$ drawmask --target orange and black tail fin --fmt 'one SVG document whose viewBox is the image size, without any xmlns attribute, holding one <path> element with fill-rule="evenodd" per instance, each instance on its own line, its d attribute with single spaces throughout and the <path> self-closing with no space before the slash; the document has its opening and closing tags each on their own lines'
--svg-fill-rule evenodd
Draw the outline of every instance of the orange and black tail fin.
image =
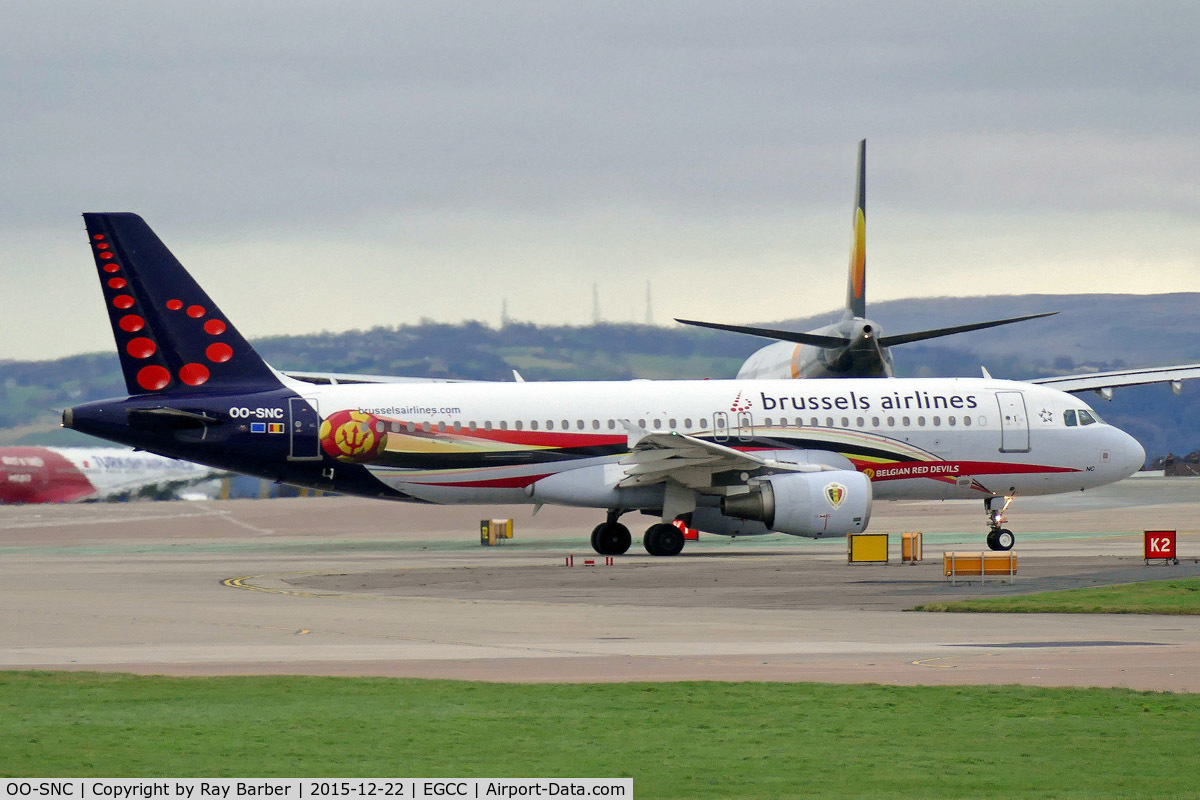
<svg viewBox="0 0 1200 800">
<path fill-rule="evenodd" d="M 855 198 L 855 207 L 852 222 L 853 237 L 850 257 L 846 307 L 847 316 L 866 317 L 865 290 L 866 256 L 865 223 L 865 163 L 866 139 L 860 141 L 857 166 L 857 182 Z"/>
</svg>

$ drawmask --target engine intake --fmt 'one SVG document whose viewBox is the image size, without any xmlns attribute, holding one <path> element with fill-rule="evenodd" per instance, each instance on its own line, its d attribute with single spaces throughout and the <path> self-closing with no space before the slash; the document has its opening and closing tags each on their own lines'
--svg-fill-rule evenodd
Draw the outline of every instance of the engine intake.
<svg viewBox="0 0 1200 800">
<path fill-rule="evenodd" d="M 760 479 L 753 484 L 749 493 L 723 497 L 719 508 L 726 516 L 763 522 L 771 530 L 794 535 L 814 537 L 842 535 L 864 531 L 869 521 L 872 499 L 871 481 L 863 474 L 849 469 L 809 473 L 794 473 L 775 475 Z"/>
</svg>

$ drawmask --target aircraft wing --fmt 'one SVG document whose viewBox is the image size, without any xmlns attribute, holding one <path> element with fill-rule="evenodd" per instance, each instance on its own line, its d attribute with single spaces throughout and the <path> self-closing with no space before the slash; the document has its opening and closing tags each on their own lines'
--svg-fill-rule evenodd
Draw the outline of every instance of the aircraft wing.
<svg viewBox="0 0 1200 800">
<path fill-rule="evenodd" d="M 700 490 L 711 488 L 713 474 L 735 470 L 756 471 L 769 468 L 777 471 L 812 472 L 830 469 L 824 465 L 783 463 L 762 458 L 753 454 L 679 433 L 648 433 L 638 439 L 631 452 L 619 462 L 625 469 L 626 476 L 618 485 L 624 488 L 660 483 L 669 478 L 689 488 Z"/>
<path fill-rule="evenodd" d="M 479 381 L 436 378 L 388 376 L 361 374 L 294 371 L 282 371 L 282 374 L 290 378 L 314 384 L 351 384 L 374 383 L 462 383 Z"/>
<path fill-rule="evenodd" d="M 1036 379 L 1027 382 L 1047 386 L 1066 392 L 1098 391 L 1107 398 L 1111 396 L 1111 390 L 1115 388 L 1158 383 L 1171 383 L 1174 391 L 1180 391 L 1181 381 L 1200 378 L 1200 364 L 1188 364 L 1151 368 L 1131 369 L 1087 374 Z"/>
</svg>

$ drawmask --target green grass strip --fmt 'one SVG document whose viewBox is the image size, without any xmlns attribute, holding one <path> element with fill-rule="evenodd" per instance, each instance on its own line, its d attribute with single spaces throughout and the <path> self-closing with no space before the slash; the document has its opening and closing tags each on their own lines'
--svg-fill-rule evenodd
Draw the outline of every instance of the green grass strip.
<svg viewBox="0 0 1200 800">
<path fill-rule="evenodd" d="M 1200 577 L 1174 580 L 1143 582 L 1049 592 L 1013 597 L 977 599 L 925 604 L 915 608 L 919 611 L 1018 613 L 1136 614 L 1200 615 Z"/>
<path fill-rule="evenodd" d="M 636 798 L 1195 797 L 1200 791 L 1200 766 L 1195 757 L 1200 721 L 1200 695 L 1089 689 L 1049 689 L 1018 687 L 900 687 L 790 683 L 547 684 L 525 685 L 413 680 L 298 677 L 167 678 L 116 674 L 0 672 L 0 770 L 5 776 L 260 777 L 633 777 Z"/>
</svg>

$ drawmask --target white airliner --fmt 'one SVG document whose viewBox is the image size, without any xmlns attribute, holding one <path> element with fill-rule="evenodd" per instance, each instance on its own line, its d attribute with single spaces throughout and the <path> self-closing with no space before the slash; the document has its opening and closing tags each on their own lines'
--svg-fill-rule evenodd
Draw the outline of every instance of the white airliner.
<svg viewBox="0 0 1200 800">
<path fill-rule="evenodd" d="M 124 448 L 93 447 L 0 446 L 0 504 L 29 503 L 51 503 L 109 499 L 146 491 L 173 492 L 194 486 L 221 474 L 216 470 L 197 464 Z"/>
<path fill-rule="evenodd" d="M 619 517 L 636 510 L 660 520 L 647 529 L 642 542 L 651 555 L 679 554 L 685 540 L 674 522 L 725 536 L 779 532 L 813 538 L 866 530 L 874 500 L 899 498 L 982 499 L 989 513 L 990 547 L 1011 549 L 1014 535 L 1002 526 L 1001 506 L 1013 497 L 1084 490 L 1122 479 L 1141 467 L 1145 454 L 1134 438 L 1105 423 L 1079 398 L 1045 386 L 989 379 L 851 379 L 522 383 L 308 383 L 283 375 L 265 363 L 144 222 L 134 214 L 84 214 L 130 397 L 82 404 L 64 412 L 63 425 L 138 448 L 297 485 L 396 500 L 439 503 L 548 503 L 604 509 L 607 519 L 592 532 L 592 544 L 600 554 L 624 553 L 633 539 Z"/>
</svg>

